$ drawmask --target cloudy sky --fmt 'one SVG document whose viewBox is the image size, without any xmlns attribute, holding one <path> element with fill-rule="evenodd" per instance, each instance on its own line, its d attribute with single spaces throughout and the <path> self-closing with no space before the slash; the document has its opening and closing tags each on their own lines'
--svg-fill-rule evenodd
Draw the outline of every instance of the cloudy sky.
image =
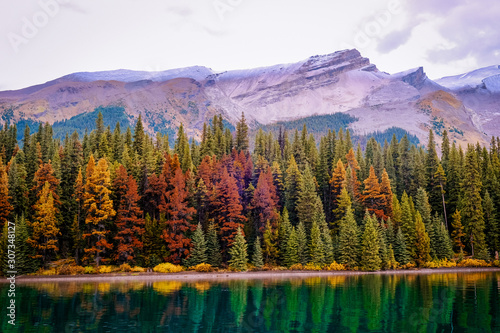
<svg viewBox="0 0 500 333">
<path fill-rule="evenodd" d="M 108 70 L 120 68 L 155 71 L 201 64 L 218 71 L 294 62 L 318 54 L 326 54 L 346 48 L 356 48 L 381 70 L 391 73 L 422 66 L 431 78 L 462 73 L 477 68 L 500 63 L 500 30 L 498 26 L 500 7 L 497 0 L 297 0 L 23 0 L 13 1 L 0 0 L 0 90 L 16 89 L 44 82 L 73 72 Z"/>
</svg>

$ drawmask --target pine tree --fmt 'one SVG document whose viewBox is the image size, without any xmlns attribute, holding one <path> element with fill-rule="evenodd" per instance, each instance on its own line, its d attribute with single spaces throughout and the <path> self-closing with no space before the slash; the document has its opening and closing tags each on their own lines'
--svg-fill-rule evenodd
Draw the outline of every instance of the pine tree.
<svg viewBox="0 0 500 333">
<path fill-rule="evenodd" d="M 452 259 L 453 255 L 452 243 L 447 230 L 443 222 L 436 225 L 434 225 L 435 231 L 437 235 L 436 239 L 438 245 L 435 250 L 438 259 Z M 441 222 L 440 219 L 435 220 Z"/>
<path fill-rule="evenodd" d="M 324 258 L 325 256 L 324 262 L 327 264 L 331 264 L 334 260 L 334 249 L 333 242 L 328 225 L 326 222 L 325 213 L 324 215 L 323 205 L 319 196 L 316 196 L 316 207 L 314 215 L 314 219 L 313 219 L 318 226 L 320 230 L 321 234 L 321 239 L 323 244 L 324 252 Z"/>
<path fill-rule="evenodd" d="M 379 255 L 379 238 L 374 219 L 368 216 L 365 220 L 365 226 L 362 238 L 361 248 L 361 252 L 360 265 L 361 269 L 367 271 L 375 271 L 381 269 L 382 261 Z"/>
<path fill-rule="evenodd" d="M 429 236 L 426 231 L 425 226 L 422 220 L 422 217 L 418 211 L 416 214 L 416 221 L 415 225 L 416 235 L 416 241 L 414 245 L 415 249 L 415 260 L 418 266 L 422 266 L 431 259 L 430 254 L 430 240 Z"/>
<path fill-rule="evenodd" d="M 278 235 L 277 230 L 273 230 L 271 223 L 267 220 L 263 237 L 264 245 L 264 250 L 265 262 L 268 264 L 275 264 L 278 257 L 278 253 L 277 243 Z"/>
<path fill-rule="evenodd" d="M 314 216 L 316 201 L 317 194 L 316 192 L 315 181 L 310 168 L 309 165 L 306 165 L 303 174 L 302 181 L 300 185 L 299 195 L 298 200 L 296 207 L 299 222 L 303 223 L 307 230 L 311 230 L 312 221 Z"/>
<path fill-rule="evenodd" d="M 404 235 L 400 228 L 398 228 L 395 239 L 394 250 L 394 255 L 396 260 L 400 265 L 404 265 L 408 264 L 411 260 L 410 254 L 409 253 L 407 249 L 407 243 Z"/>
<path fill-rule="evenodd" d="M 148 267 L 153 267 L 162 262 L 163 261 L 164 253 L 166 252 L 165 243 L 161 237 L 162 231 L 162 227 L 159 222 L 159 221 L 155 219 L 151 219 L 150 215 L 146 213 L 144 228 L 144 232 L 142 240 L 143 242 L 143 252 L 145 259 L 145 265 Z"/>
<path fill-rule="evenodd" d="M 220 267 L 222 263 L 222 258 L 220 244 L 217 233 L 217 229 L 216 225 L 212 221 L 209 225 L 207 233 L 207 263 L 215 267 Z"/>
<path fill-rule="evenodd" d="M 401 201 L 401 230 L 403 233 L 406 242 L 408 253 L 412 256 L 414 255 L 415 249 L 414 247 L 416 234 L 415 222 L 411 207 L 412 201 L 407 195 L 404 191 Z"/>
<path fill-rule="evenodd" d="M 263 255 L 261 246 L 260 242 L 260 238 L 258 235 L 255 240 L 254 247 L 254 251 L 252 259 L 252 262 L 255 267 L 259 268 L 259 269 L 263 267 L 264 263 L 263 259 Z"/>
<path fill-rule="evenodd" d="M 393 194 L 390 181 L 389 176 L 386 170 L 384 169 L 382 173 L 381 181 L 380 186 L 380 193 L 383 197 L 384 198 L 382 202 L 383 202 L 382 208 L 383 212 L 383 216 L 386 221 L 388 218 L 393 216 Z"/>
<path fill-rule="evenodd" d="M 237 151 L 242 151 L 246 152 L 247 151 L 249 146 L 248 141 L 248 124 L 247 126 L 246 121 L 243 111 L 241 117 L 241 118 L 237 125 L 236 130 L 236 138 L 235 147 Z"/>
<path fill-rule="evenodd" d="M 295 227 L 291 226 L 290 235 L 286 244 L 283 261 L 285 266 L 289 267 L 300 262 L 299 254 L 299 242 L 296 231 Z"/>
<path fill-rule="evenodd" d="M 299 262 L 303 265 L 307 264 L 308 260 L 309 260 L 309 256 L 307 244 L 307 235 L 306 230 L 303 223 L 299 223 L 296 229 L 297 239 L 297 245 L 298 245 L 297 249 Z"/>
<path fill-rule="evenodd" d="M 299 200 L 300 191 L 302 180 L 302 176 L 300 172 L 293 156 L 291 156 L 286 170 L 285 185 L 285 205 L 289 213 L 290 222 L 294 225 L 298 224 L 297 208 L 297 204 Z"/>
<path fill-rule="evenodd" d="M 321 236 L 321 232 L 319 227 L 315 220 L 313 220 L 310 234 L 309 251 L 311 262 L 320 265 L 325 263 L 324 247 L 323 242 Z"/>
<path fill-rule="evenodd" d="M 471 253 L 474 257 L 481 259 L 487 259 L 488 255 L 484 229 L 485 228 L 481 194 L 482 185 L 477 156 L 473 146 L 469 146 L 466 154 L 465 161 L 464 176 L 462 180 L 462 198 L 460 206 L 460 211 L 464 227 L 464 231 L 470 247 Z"/>
<path fill-rule="evenodd" d="M 359 253 L 360 249 L 359 238 L 359 232 L 357 224 L 355 220 L 353 212 L 351 207 L 348 207 L 345 217 L 341 220 L 338 240 L 339 244 L 339 256 L 338 258 L 339 262 L 345 265 L 350 269 L 354 269 L 358 267 L 359 261 Z"/>
<path fill-rule="evenodd" d="M 341 196 L 344 186 L 346 178 L 346 172 L 343 164 L 341 160 L 339 159 L 332 173 L 332 176 L 329 182 L 332 190 L 333 210 L 333 221 L 334 221 L 338 221 L 342 219 L 345 213 L 339 207 L 340 196 Z M 335 222 L 334 223 L 333 228 L 335 231 L 336 227 Z"/>
<path fill-rule="evenodd" d="M 16 217 L 15 222 L 15 232 L 16 236 L 15 240 L 16 250 L 16 267 L 18 274 L 23 274 L 35 272 L 38 267 L 38 264 L 34 258 L 35 254 L 34 249 L 29 245 L 28 241 L 29 237 L 29 233 L 27 225 L 23 215 L 20 217 Z"/>
<path fill-rule="evenodd" d="M 203 263 L 207 263 L 208 259 L 207 254 L 207 245 L 202 227 L 200 223 L 199 223 L 191 239 L 192 247 L 190 251 L 190 256 L 187 258 L 186 263 L 188 267 L 197 265 Z"/>
<path fill-rule="evenodd" d="M 238 227 L 236 235 L 232 244 L 229 250 L 230 259 L 229 262 L 229 267 L 235 270 L 239 271 L 243 271 L 247 270 L 247 261 L 248 263 L 247 254 L 247 244 L 240 227 Z"/>
<path fill-rule="evenodd" d="M 452 230 L 453 230 L 451 234 L 453 242 L 453 245 L 456 252 L 463 252 L 465 246 L 463 243 L 463 238 L 465 235 L 461 221 L 461 216 L 460 211 L 456 210 L 452 217 L 453 221 L 452 222 Z"/>
<path fill-rule="evenodd" d="M 485 227 L 488 231 L 486 234 L 486 240 L 489 248 L 492 253 L 495 253 L 495 251 L 500 251 L 499 225 L 496 213 L 496 208 L 493 200 L 487 189 L 484 194 L 483 207 L 485 223 Z"/>
</svg>

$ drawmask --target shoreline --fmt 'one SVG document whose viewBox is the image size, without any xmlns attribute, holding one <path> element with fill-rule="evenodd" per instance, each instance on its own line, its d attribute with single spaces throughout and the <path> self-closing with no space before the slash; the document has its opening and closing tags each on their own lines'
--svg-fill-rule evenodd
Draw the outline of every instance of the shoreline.
<svg viewBox="0 0 500 333">
<path fill-rule="evenodd" d="M 20 284 L 56 282 L 64 283 L 67 282 L 110 282 L 167 281 L 193 282 L 202 281 L 225 281 L 247 279 L 251 280 L 280 279 L 284 280 L 298 278 L 339 276 L 376 275 L 404 275 L 435 274 L 451 274 L 466 273 L 489 272 L 500 272 L 500 268 L 488 267 L 483 268 L 438 268 L 432 269 L 428 268 L 408 270 L 394 270 L 369 272 L 359 271 L 257 271 L 235 272 L 211 272 L 207 273 L 195 272 L 165 273 L 156 273 L 152 272 L 144 273 L 118 273 L 87 275 L 64 275 L 42 276 L 28 276 L 24 275 L 16 277 L 16 284 Z M 6 277 L 0 279 L 0 284 L 9 282 Z"/>
</svg>

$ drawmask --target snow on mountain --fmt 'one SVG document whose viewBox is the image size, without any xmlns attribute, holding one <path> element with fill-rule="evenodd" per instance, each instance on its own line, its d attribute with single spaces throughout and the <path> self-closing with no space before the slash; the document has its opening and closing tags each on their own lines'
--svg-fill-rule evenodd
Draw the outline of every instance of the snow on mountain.
<svg viewBox="0 0 500 333">
<path fill-rule="evenodd" d="M 151 72 L 147 71 L 138 71 L 122 69 L 109 71 L 89 72 L 80 72 L 67 75 L 62 77 L 60 80 L 78 82 L 90 82 L 102 80 L 107 81 L 111 80 L 125 82 L 134 82 L 144 80 L 148 80 L 156 82 L 161 82 L 177 78 L 190 78 L 199 81 L 214 73 L 211 69 L 201 66 L 193 66 L 184 68 L 167 70 L 165 71 L 155 71 Z"/>
<path fill-rule="evenodd" d="M 474 89 L 486 83 L 486 88 L 492 92 L 499 92 L 499 80 L 498 75 L 500 75 L 500 66 L 496 65 L 479 69 L 466 73 L 460 75 L 444 77 L 434 81 L 451 90 L 455 91 L 469 89 Z"/>
</svg>

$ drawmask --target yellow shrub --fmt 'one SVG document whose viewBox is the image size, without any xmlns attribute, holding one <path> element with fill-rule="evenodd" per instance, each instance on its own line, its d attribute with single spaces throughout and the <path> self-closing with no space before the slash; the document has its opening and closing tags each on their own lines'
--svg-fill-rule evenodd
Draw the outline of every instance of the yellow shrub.
<svg viewBox="0 0 500 333">
<path fill-rule="evenodd" d="M 182 266 L 173 264 L 171 263 L 163 263 L 154 267 L 153 270 L 154 272 L 165 273 L 173 273 L 180 272 L 184 270 Z"/>
<path fill-rule="evenodd" d="M 57 275 L 57 272 L 55 268 L 50 268 L 45 270 L 42 268 L 40 268 L 37 272 L 38 275 Z"/>
<path fill-rule="evenodd" d="M 322 267 L 320 265 L 312 263 L 307 263 L 305 267 L 304 266 L 304 270 L 307 270 L 318 271 L 322 270 Z"/>
<path fill-rule="evenodd" d="M 122 272 L 130 272 L 132 271 L 132 267 L 127 263 L 125 263 L 119 266 L 119 271 Z"/>
<path fill-rule="evenodd" d="M 85 268 L 81 266 L 73 265 L 75 266 L 70 266 L 70 274 L 73 275 L 77 275 L 84 274 L 85 270 Z"/>
<path fill-rule="evenodd" d="M 417 266 L 413 263 L 408 263 L 406 264 L 401 266 L 400 268 L 403 269 L 412 269 L 416 267 Z"/>
<path fill-rule="evenodd" d="M 131 272 L 146 272 L 146 269 L 142 267 L 138 266 L 134 266 L 131 270 Z"/>
<path fill-rule="evenodd" d="M 334 261 L 334 262 L 329 265 L 326 266 L 326 269 L 331 271 L 335 271 L 346 270 L 345 266 L 343 264 L 339 264 Z"/>
<path fill-rule="evenodd" d="M 500 260 L 495 260 L 494 262 L 493 260 L 492 266 L 500 267 Z"/>
<path fill-rule="evenodd" d="M 211 272 L 214 270 L 212 266 L 209 264 L 204 263 L 200 263 L 199 265 L 193 266 L 188 269 L 193 270 L 194 270 L 197 272 Z"/>
<path fill-rule="evenodd" d="M 463 260 L 456 266 L 463 267 L 489 267 L 490 265 L 484 260 L 474 259 L 468 258 Z"/>
<path fill-rule="evenodd" d="M 84 270 L 83 274 L 95 274 L 97 273 L 96 269 L 92 266 L 87 266 L 83 268 L 85 269 Z"/>
<path fill-rule="evenodd" d="M 112 273 L 114 271 L 114 267 L 110 266 L 102 265 L 104 266 L 99 266 L 98 271 L 98 273 L 103 274 L 108 273 Z"/>
<path fill-rule="evenodd" d="M 291 268 L 288 269 L 293 270 L 303 270 L 304 268 L 302 264 L 298 263 L 299 264 L 295 264 L 289 267 Z"/>
</svg>

